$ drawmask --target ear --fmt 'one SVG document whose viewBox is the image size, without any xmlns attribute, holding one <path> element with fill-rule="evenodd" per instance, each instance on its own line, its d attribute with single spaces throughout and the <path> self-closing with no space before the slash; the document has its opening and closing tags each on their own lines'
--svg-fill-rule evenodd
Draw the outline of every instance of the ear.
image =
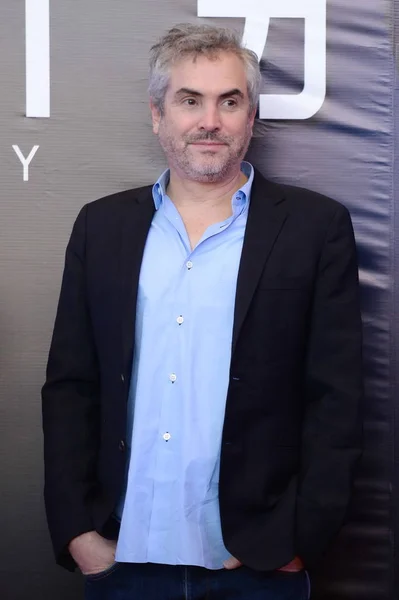
<svg viewBox="0 0 399 600">
<path fill-rule="evenodd" d="M 159 130 L 159 125 L 161 118 L 161 114 L 159 110 L 154 104 L 154 103 L 151 97 L 150 100 L 150 108 L 152 117 L 153 133 L 157 135 Z"/>
</svg>

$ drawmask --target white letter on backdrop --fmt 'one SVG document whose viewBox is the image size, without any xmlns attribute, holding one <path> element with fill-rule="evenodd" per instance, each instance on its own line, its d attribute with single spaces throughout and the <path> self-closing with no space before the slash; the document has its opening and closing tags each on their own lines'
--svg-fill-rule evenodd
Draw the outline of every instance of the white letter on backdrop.
<svg viewBox="0 0 399 600">
<path fill-rule="evenodd" d="M 30 153 L 27 158 L 24 157 L 18 145 L 14 145 L 12 146 L 23 166 L 23 181 L 29 181 L 29 166 L 39 147 L 38 145 L 35 145 L 32 149 Z"/>
<path fill-rule="evenodd" d="M 50 117 L 50 29 L 49 0 L 25 0 L 26 44 L 26 117 Z"/>
<path fill-rule="evenodd" d="M 305 20 L 304 77 L 304 87 L 301 93 L 292 95 L 280 94 L 261 94 L 259 102 L 259 119 L 291 120 L 296 119 L 302 120 L 310 118 L 318 112 L 324 103 L 326 92 L 326 4 L 327 0 L 261 0 L 198 0 L 198 17 L 223 17 L 246 18 L 243 39 L 244 45 L 255 52 L 261 59 L 266 45 L 270 18 L 300 18 Z"/>
</svg>

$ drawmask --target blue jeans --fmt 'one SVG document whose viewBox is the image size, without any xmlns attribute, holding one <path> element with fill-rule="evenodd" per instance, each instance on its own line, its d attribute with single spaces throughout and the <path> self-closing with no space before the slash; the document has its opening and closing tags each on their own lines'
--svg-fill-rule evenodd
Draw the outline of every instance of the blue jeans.
<svg viewBox="0 0 399 600">
<path fill-rule="evenodd" d="M 118 563 L 100 574 L 85 576 L 85 600 L 92 600 L 284 600 L 308 600 L 310 595 L 309 579 L 305 571 L 294 573 L 272 572 L 264 573 L 258 572 L 244 566 L 234 570 L 209 570 L 199 567 L 173 566 L 148 563 L 141 564 Z"/>
</svg>

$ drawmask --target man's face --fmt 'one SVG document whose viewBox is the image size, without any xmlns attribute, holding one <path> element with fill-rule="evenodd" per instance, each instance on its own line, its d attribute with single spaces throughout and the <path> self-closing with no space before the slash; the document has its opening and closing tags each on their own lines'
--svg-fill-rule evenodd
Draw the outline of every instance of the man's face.
<svg viewBox="0 0 399 600">
<path fill-rule="evenodd" d="M 172 67 L 162 115 L 152 104 L 153 132 L 158 135 L 169 164 L 182 178 L 202 182 L 214 182 L 221 181 L 239 171 L 241 162 L 250 142 L 255 111 L 250 114 L 246 75 L 242 60 L 232 53 L 222 52 L 213 60 L 203 57 L 183 59 Z"/>
</svg>

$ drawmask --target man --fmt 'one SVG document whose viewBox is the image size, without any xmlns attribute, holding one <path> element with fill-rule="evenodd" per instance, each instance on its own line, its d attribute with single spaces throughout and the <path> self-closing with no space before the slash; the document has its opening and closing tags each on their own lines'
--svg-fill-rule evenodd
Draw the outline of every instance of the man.
<svg viewBox="0 0 399 600">
<path fill-rule="evenodd" d="M 209 26 L 176 25 L 151 49 L 150 100 L 154 133 L 158 136 L 170 167 L 154 185 L 116 194 L 82 207 L 67 249 L 64 275 L 43 394 L 47 515 L 58 563 L 72 569 L 77 565 L 85 576 L 87 598 L 169 600 L 181 598 L 299 600 L 309 597 L 306 568 L 316 564 L 343 523 L 350 494 L 353 469 L 360 453 L 361 335 L 356 255 L 351 220 L 344 206 L 311 191 L 268 182 L 250 164 L 242 162 L 251 138 L 261 79 L 256 55 L 241 46 L 235 32 Z"/>
</svg>

